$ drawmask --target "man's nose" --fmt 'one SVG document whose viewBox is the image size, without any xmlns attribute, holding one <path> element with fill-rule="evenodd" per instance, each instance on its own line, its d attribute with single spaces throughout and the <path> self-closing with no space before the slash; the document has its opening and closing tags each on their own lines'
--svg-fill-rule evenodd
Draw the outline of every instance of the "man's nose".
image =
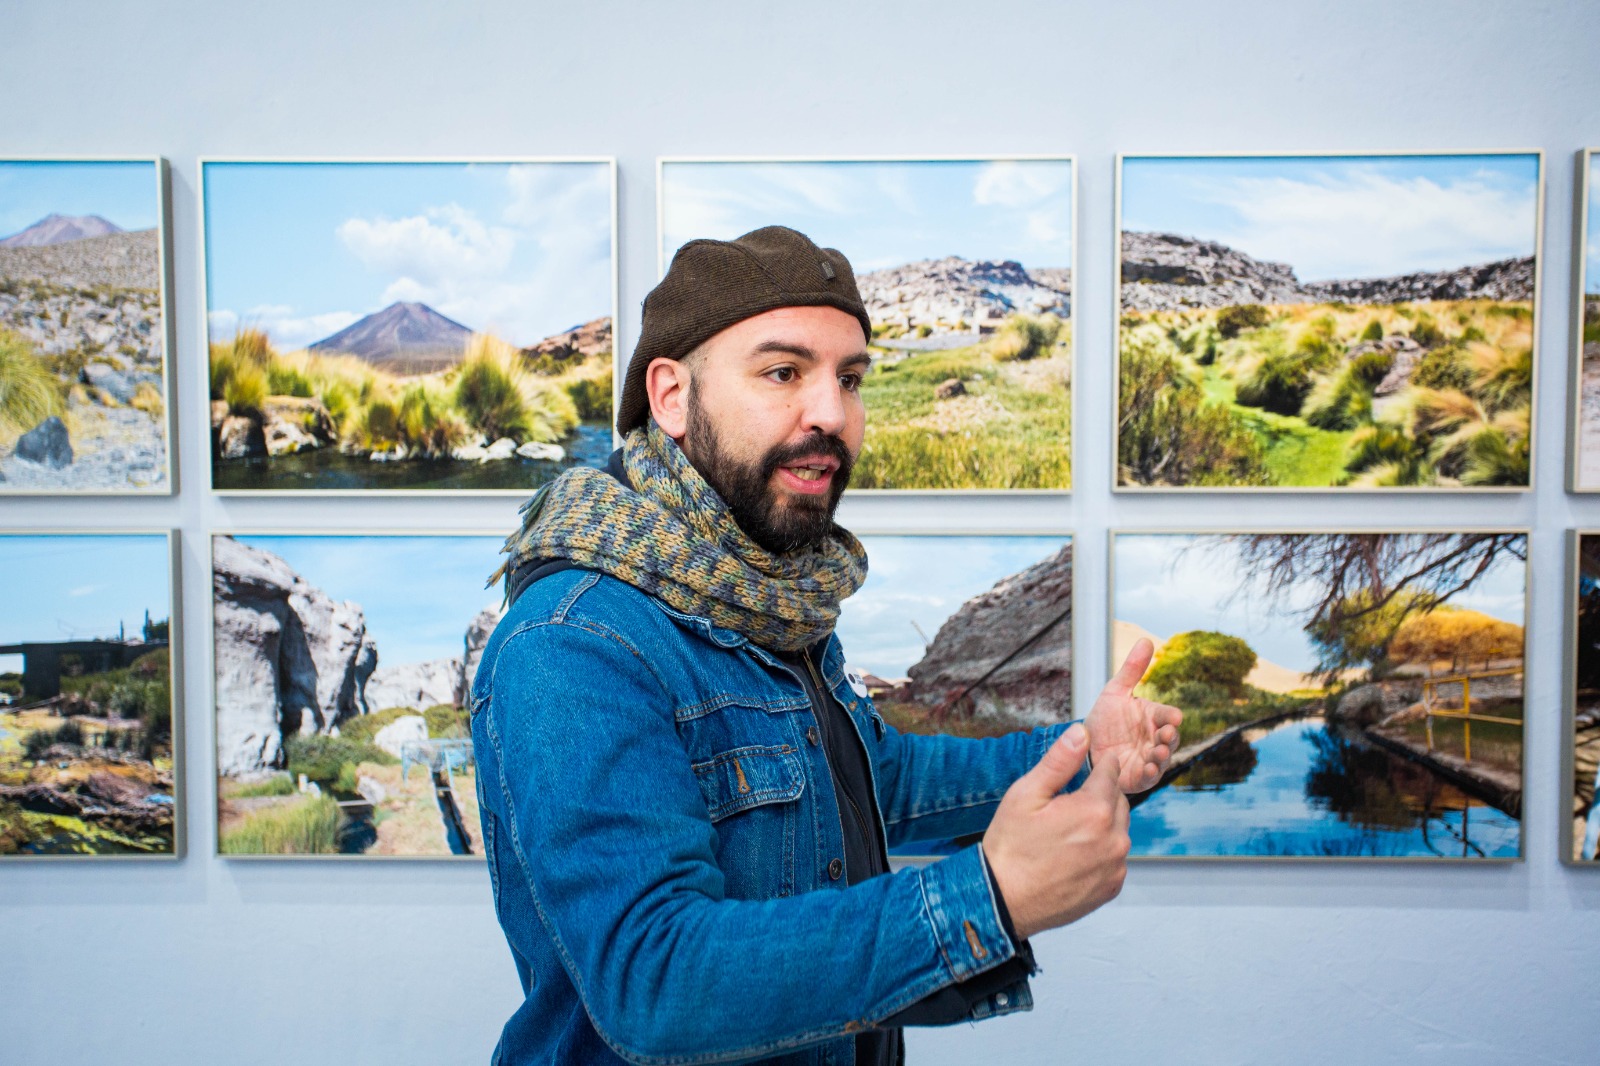
<svg viewBox="0 0 1600 1066">
<path fill-rule="evenodd" d="M 803 429 L 807 432 L 817 432 L 830 436 L 840 436 L 846 424 L 845 390 L 840 386 L 836 377 L 829 375 L 817 379 L 804 393 L 804 408 L 802 412 Z"/>
</svg>

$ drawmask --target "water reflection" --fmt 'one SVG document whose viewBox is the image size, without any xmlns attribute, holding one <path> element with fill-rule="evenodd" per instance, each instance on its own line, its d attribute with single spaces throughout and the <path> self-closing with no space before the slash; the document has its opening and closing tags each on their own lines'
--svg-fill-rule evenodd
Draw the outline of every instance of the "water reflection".
<svg viewBox="0 0 1600 1066">
<path fill-rule="evenodd" d="M 1360 734 L 1341 731 L 1318 718 L 1297 719 L 1220 745 L 1193 767 L 1147 797 L 1131 814 L 1130 829 L 1135 855 L 1395 856 L 1515 857 L 1519 850 L 1520 822 L 1470 796 L 1416 764 L 1369 744 Z"/>
</svg>

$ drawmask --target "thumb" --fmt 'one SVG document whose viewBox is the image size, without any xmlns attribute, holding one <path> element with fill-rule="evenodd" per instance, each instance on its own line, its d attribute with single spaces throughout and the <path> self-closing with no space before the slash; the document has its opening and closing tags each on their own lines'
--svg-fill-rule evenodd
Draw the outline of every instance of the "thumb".
<svg viewBox="0 0 1600 1066">
<path fill-rule="evenodd" d="M 1089 777 L 1082 789 L 1086 791 L 1095 788 L 1101 788 L 1121 796 L 1120 780 L 1121 760 L 1119 756 L 1113 753 L 1104 753 L 1096 758 Z"/>
<path fill-rule="evenodd" d="M 1037 764 L 1017 781 L 1015 787 L 1043 801 L 1051 800 L 1076 776 L 1082 766 L 1088 750 L 1088 736 L 1086 728 L 1080 723 L 1075 723 L 1049 747 Z"/>
</svg>

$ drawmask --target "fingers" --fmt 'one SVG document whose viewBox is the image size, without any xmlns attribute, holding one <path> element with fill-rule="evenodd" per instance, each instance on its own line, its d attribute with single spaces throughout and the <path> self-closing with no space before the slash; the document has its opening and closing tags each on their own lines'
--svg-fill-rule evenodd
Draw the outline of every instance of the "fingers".
<svg viewBox="0 0 1600 1066">
<path fill-rule="evenodd" d="M 1098 792 L 1106 796 L 1115 795 L 1120 796 L 1122 792 L 1120 785 L 1121 771 L 1121 759 L 1116 753 L 1107 752 L 1100 755 L 1095 761 L 1090 776 L 1079 792 Z"/>
<path fill-rule="evenodd" d="M 1116 674 L 1106 685 L 1106 691 L 1118 695 L 1129 695 L 1142 678 L 1149 665 L 1154 653 L 1154 644 L 1147 638 L 1140 638 L 1131 650 Z"/>
<path fill-rule="evenodd" d="M 1075 723 L 1049 747 L 1037 764 L 1014 785 L 1046 801 L 1055 796 L 1076 776 L 1082 766 L 1088 750 L 1088 732 L 1081 723 Z M 1097 773 L 1100 769 L 1098 762 L 1094 768 Z M 1110 760 L 1115 765 L 1116 759 Z"/>
</svg>

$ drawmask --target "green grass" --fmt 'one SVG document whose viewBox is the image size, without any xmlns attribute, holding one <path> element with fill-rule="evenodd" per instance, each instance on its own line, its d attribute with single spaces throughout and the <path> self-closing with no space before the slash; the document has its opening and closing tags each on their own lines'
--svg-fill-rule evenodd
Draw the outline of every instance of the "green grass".
<svg viewBox="0 0 1600 1066">
<path fill-rule="evenodd" d="M 913 354 L 873 369 L 860 386 L 867 413 L 867 432 L 852 480 L 852 487 L 889 489 L 998 488 L 1066 488 L 1070 486 L 1070 392 L 1066 382 L 1070 357 L 1065 326 L 1048 353 L 1024 359 L 1011 350 L 1015 337 L 1007 333 L 1008 345 L 992 348 L 990 341 L 954 350 Z M 950 378 L 961 381 L 966 395 L 950 400 L 938 400 L 935 389 Z"/>
<path fill-rule="evenodd" d="M 337 804 L 331 797 L 321 795 L 293 805 L 271 807 L 251 813 L 239 825 L 222 833 L 218 849 L 224 854 L 292 855 L 301 854 L 335 854 L 338 850 L 336 836 L 340 816 Z"/>
<path fill-rule="evenodd" d="M 1213 367 L 1206 367 L 1201 380 L 1202 390 L 1207 402 L 1229 405 L 1236 416 L 1260 439 L 1265 451 L 1265 463 L 1275 485 L 1331 485 L 1343 475 L 1349 433 L 1315 429 L 1298 417 L 1280 415 L 1235 402 L 1235 384 Z"/>
<path fill-rule="evenodd" d="M 282 796 L 293 795 L 296 789 L 293 779 L 285 774 L 277 774 L 261 781 L 242 784 L 229 789 L 227 798 L 245 798 L 269 796 Z"/>
</svg>

